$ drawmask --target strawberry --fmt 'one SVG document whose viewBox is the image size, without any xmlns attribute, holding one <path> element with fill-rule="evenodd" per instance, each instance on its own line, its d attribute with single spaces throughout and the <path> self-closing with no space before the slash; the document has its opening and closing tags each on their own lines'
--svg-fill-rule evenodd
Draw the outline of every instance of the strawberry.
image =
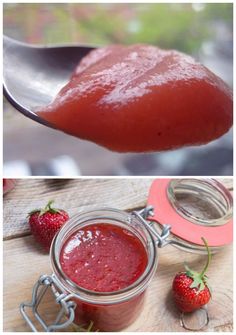
<svg viewBox="0 0 236 335">
<path fill-rule="evenodd" d="M 29 218 L 29 223 L 31 231 L 35 238 L 37 242 L 44 246 L 45 250 L 49 250 L 52 241 L 57 232 L 59 231 L 62 226 L 69 218 L 68 214 L 63 210 L 54 208 L 50 205 L 54 202 L 50 200 L 44 209 L 36 209 L 32 211 L 28 214 Z"/>
<path fill-rule="evenodd" d="M 172 291 L 175 303 L 179 310 L 183 312 L 191 312 L 200 308 L 209 302 L 211 297 L 211 293 L 209 287 L 207 283 L 207 279 L 206 272 L 210 262 L 211 255 L 206 239 L 202 238 L 207 250 L 207 256 L 208 254 L 207 262 L 204 268 L 201 273 L 191 270 L 186 264 L 185 266 L 186 272 L 181 272 L 176 275 L 173 281 L 172 287 Z"/>
</svg>

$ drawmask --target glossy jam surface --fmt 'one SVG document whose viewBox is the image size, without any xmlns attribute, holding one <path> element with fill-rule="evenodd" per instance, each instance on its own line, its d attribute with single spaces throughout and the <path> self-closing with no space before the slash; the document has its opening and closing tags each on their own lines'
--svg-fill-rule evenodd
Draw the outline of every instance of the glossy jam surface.
<svg viewBox="0 0 236 335">
<path fill-rule="evenodd" d="M 62 269 L 69 278 L 78 285 L 87 289 L 98 292 L 109 292 L 116 291 L 129 286 L 137 280 L 144 272 L 148 261 L 146 251 L 141 241 L 131 232 L 118 226 L 107 224 L 92 224 L 80 229 L 66 241 L 61 251 L 60 258 Z"/>
<path fill-rule="evenodd" d="M 153 46 L 145 45 L 135 45 L 129 46 L 116 45 L 95 50 L 88 54 L 80 63 L 72 76 L 70 81 L 59 93 L 53 102 L 48 106 L 38 111 L 41 117 L 47 120 L 57 128 L 72 135 L 95 142 L 112 150 L 122 152 L 136 152 L 159 151 L 190 145 L 196 145 L 203 144 L 215 139 L 228 131 L 232 124 L 233 107 L 232 102 L 232 92 L 222 80 L 189 56 L 174 50 L 163 50 Z"/>
</svg>

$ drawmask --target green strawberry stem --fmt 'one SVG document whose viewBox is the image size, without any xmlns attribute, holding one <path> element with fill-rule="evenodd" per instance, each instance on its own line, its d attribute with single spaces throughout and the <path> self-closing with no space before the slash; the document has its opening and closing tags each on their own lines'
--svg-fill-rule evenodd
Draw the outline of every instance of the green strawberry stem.
<svg viewBox="0 0 236 335">
<path fill-rule="evenodd" d="M 49 200 L 49 201 L 45 207 L 46 208 L 40 209 L 35 209 L 31 211 L 28 215 L 29 216 L 35 213 L 39 212 L 39 216 L 41 216 L 46 213 L 48 212 L 54 214 L 62 212 L 58 209 L 52 207 L 52 205 L 54 202 L 54 200 Z"/>
<path fill-rule="evenodd" d="M 87 324 L 83 325 L 79 325 L 73 324 L 73 328 L 75 332 L 99 332 L 99 331 L 97 328 L 95 331 L 94 326 L 94 322 L 92 321 L 91 320 L 88 326 L 88 324 L 86 325 Z"/>
<path fill-rule="evenodd" d="M 39 215 L 41 216 L 42 215 L 48 212 L 52 213 L 53 214 L 60 213 L 60 210 L 52 207 L 52 205 L 54 202 L 54 200 L 49 200 L 49 201 L 44 209 L 41 210 Z"/>
<path fill-rule="evenodd" d="M 207 251 L 207 260 L 206 264 L 201 273 L 198 272 L 191 269 L 185 263 L 186 275 L 189 277 L 193 279 L 193 281 L 191 285 L 190 284 L 190 288 L 196 288 L 200 291 L 204 290 L 206 285 L 207 285 L 207 279 L 206 272 L 210 263 L 211 259 L 211 256 L 210 249 L 209 249 L 207 241 L 202 237 L 202 241 L 203 241 Z"/>
<path fill-rule="evenodd" d="M 50 210 L 51 208 L 52 203 L 54 203 L 54 200 L 49 200 L 49 201 L 46 206 L 45 209 L 46 211 L 47 209 Z"/>
<path fill-rule="evenodd" d="M 207 242 L 204 237 L 201 237 L 202 241 L 203 241 L 207 251 L 207 262 L 203 270 L 200 274 L 200 277 L 204 277 L 204 275 L 206 272 L 210 263 L 211 259 L 211 253 Z"/>
</svg>

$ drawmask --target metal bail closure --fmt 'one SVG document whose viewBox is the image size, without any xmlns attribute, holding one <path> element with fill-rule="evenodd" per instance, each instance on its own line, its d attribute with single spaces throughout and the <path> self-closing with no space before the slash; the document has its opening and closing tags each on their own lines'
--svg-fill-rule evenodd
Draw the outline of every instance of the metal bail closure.
<svg viewBox="0 0 236 335">
<path fill-rule="evenodd" d="M 75 302 L 70 300 L 73 296 L 73 294 L 64 294 L 57 284 L 53 275 L 42 275 L 39 279 L 35 284 L 33 288 L 32 294 L 32 298 L 31 302 L 25 303 L 20 304 L 20 311 L 23 317 L 33 332 L 38 332 L 35 326 L 33 321 L 26 312 L 25 308 L 30 308 L 35 318 L 41 325 L 44 331 L 51 332 L 65 328 L 69 326 L 73 322 L 75 314 L 74 311 L 76 306 Z M 48 325 L 43 319 L 38 312 L 38 308 L 43 297 L 48 289 L 51 289 L 55 297 L 55 302 L 61 305 L 61 308 L 58 313 L 55 320 L 52 324 Z M 67 320 L 63 322 L 60 322 L 63 316 L 65 316 L 66 314 Z"/>
<path fill-rule="evenodd" d="M 154 207 L 152 206 L 148 206 L 143 209 L 139 211 L 133 211 L 132 214 L 139 218 L 139 219 L 151 233 L 157 240 L 156 243 L 158 247 L 161 247 L 166 246 L 166 245 L 171 243 L 171 241 L 167 240 L 170 234 L 171 226 L 169 225 L 163 225 L 161 233 L 161 235 L 158 233 L 152 224 L 152 222 L 147 221 L 147 218 L 153 216 L 154 216 L 154 211 L 153 213 Z"/>
</svg>

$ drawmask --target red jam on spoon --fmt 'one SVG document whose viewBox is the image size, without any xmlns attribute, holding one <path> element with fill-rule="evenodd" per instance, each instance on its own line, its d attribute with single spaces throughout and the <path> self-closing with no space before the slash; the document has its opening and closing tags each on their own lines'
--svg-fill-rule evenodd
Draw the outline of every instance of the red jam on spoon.
<svg viewBox="0 0 236 335">
<path fill-rule="evenodd" d="M 38 114 L 59 129 L 69 134 L 92 141 L 112 150 L 120 152 L 143 152 L 167 150 L 189 145 L 198 145 L 207 143 L 219 137 L 228 131 L 232 125 L 233 113 L 232 93 L 229 87 L 218 77 L 191 57 L 174 50 L 163 50 L 153 46 L 145 45 L 135 45 L 129 46 L 115 45 L 92 51 L 81 61 L 68 83 L 58 94 L 53 102 L 46 107 L 38 111 Z"/>
</svg>

